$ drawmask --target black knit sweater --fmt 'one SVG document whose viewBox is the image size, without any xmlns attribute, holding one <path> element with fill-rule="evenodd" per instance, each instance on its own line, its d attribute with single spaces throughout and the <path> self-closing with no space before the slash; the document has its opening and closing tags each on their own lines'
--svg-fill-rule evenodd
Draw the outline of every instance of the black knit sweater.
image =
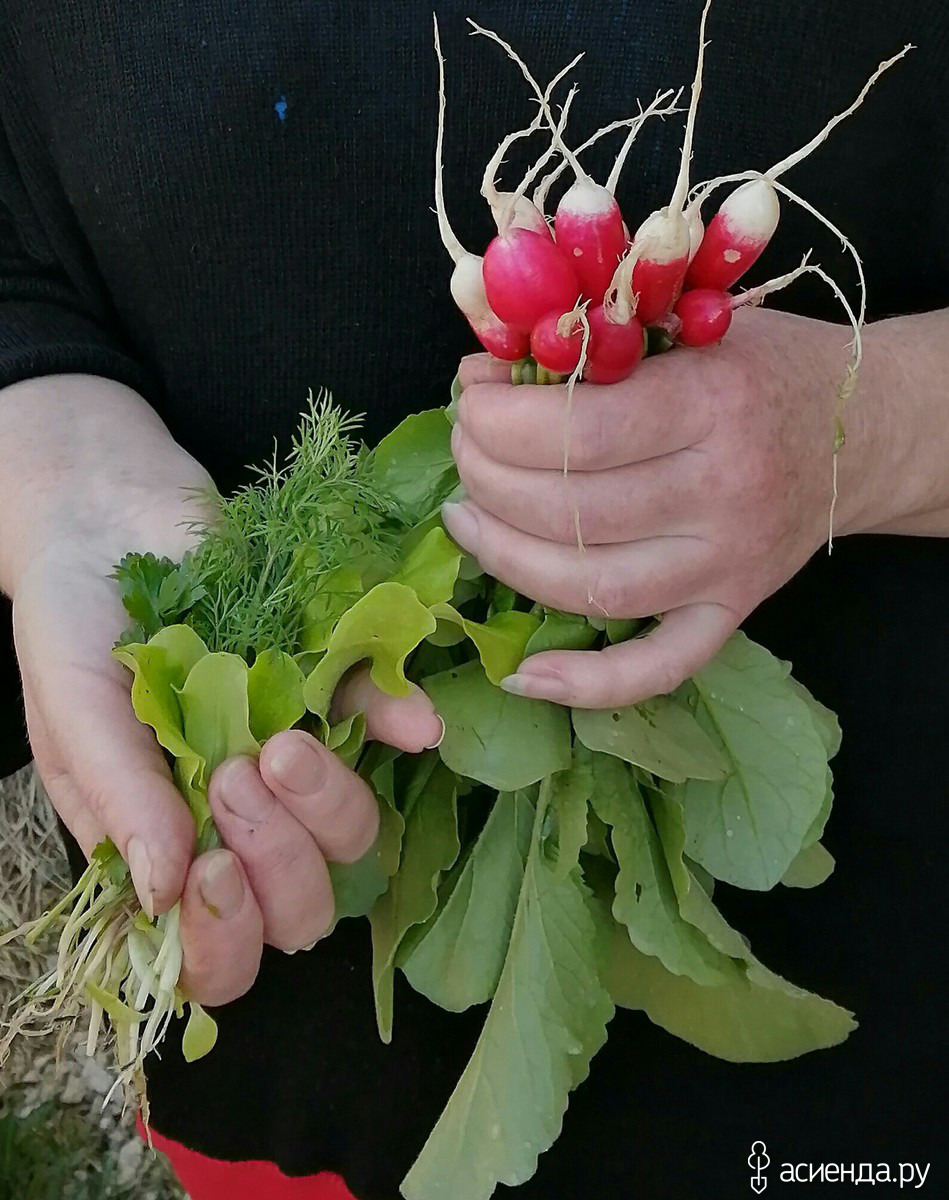
<svg viewBox="0 0 949 1200">
<path fill-rule="evenodd" d="M 429 4 L 375 0 L 0 0 L 0 385 L 49 372 L 90 372 L 137 388 L 226 490 L 292 430 L 309 386 L 329 386 L 348 409 L 366 412 L 370 441 L 409 411 L 441 402 L 470 336 L 447 296 L 448 265 L 430 209 L 436 85 Z M 826 838 L 840 866 L 819 893 L 721 898 L 763 960 L 858 1011 L 863 1026 L 845 1047 L 782 1066 L 732 1067 L 703 1056 L 627 1012 L 617 1015 L 608 1046 L 572 1102 L 561 1140 L 518 1194 L 527 1197 L 723 1197 L 745 1193 L 749 1143 L 764 1138 L 775 1161 L 940 1161 L 941 1121 L 924 1084 L 947 1069 L 940 1001 L 925 972 L 941 958 L 945 879 L 937 848 L 946 843 L 943 758 L 949 673 L 945 612 L 946 542 L 882 537 L 842 540 L 830 561 L 823 554 L 749 622 L 750 632 L 793 663 L 800 678 L 839 712 L 847 736 L 836 769 L 838 804 Z M 851 235 L 866 261 L 871 316 L 949 306 L 949 135 L 942 79 L 949 51 L 949 9 L 944 0 L 802 0 L 792 5 L 716 0 L 693 177 L 772 164 L 848 103 L 875 64 L 910 40 L 921 47 L 882 83 L 862 110 L 788 180 Z M 221 1041 L 211 1057 L 187 1068 L 171 1046 L 151 1073 L 152 1110 L 157 1129 L 218 1158 L 273 1158 L 290 1174 L 336 1168 L 364 1200 L 390 1200 L 468 1057 L 482 1014 L 450 1015 L 397 988 L 395 1044 L 382 1048 L 374 1031 L 365 923 L 348 922 L 309 955 L 267 954 L 256 988 L 221 1013 Z M 488 214 L 476 195 L 484 162 L 504 132 L 530 119 L 524 83 L 493 46 L 466 38 L 466 13 L 511 38 L 544 77 L 585 48 L 573 128 L 586 131 L 691 78 L 700 0 L 540 3 L 536 0 L 438 0 L 449 76 L 447 196 L 462 241 L 480 250 L 489 236 Z M 681 137 L 678 124 L 646 129 L 618 194 L 631 225 L 669 197 Z M 853 280 L 834 240 L 791 210 L 758 273 L 788 269 L 808 246 L 848 284 Z M 18 758 L 13 677 L 6 686 L 2 768 Z M 836 320 L 831 301 L 805 285 L 781 302 Z"/>
</svg>

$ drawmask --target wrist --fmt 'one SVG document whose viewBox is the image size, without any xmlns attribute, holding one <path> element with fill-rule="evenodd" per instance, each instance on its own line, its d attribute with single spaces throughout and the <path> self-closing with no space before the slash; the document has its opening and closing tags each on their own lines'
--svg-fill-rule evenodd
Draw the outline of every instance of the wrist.
<svg viewBox="0 0 949 1200">
<path fill-rule="evenodd" d="M 842 412 L 846 440 L 838 456 L 838 472 L 841 521 L 838 527 L 841 533 L 949 533 L 949 442 L 944 414 L 949 368 L 946 361 L 949 323 L 944 312 L 883 319 L 864 330 L 864 358 L 856 391 Z"/>
</svg>

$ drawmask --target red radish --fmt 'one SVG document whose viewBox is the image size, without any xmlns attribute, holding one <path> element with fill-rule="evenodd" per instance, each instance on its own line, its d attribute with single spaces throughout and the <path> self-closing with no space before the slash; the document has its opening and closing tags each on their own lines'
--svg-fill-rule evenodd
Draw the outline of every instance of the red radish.
<svg viewBox="0 0 949 1200">
<path fill-rule="evenodd" d="M 636 313 L 643 324 L 652 324 L 672 307 L 681 289 L 687 268 L 690 245 L 689 226 L 682 214 L 663 210 L 648 217 L 634 234 L 633 247 L 638 249 L 638 256 L 632 274 L 632 292 L 637 296 Z"/>
<path fill-rule="evenodd" d="M 769 243 L 778 225 L 780 207 L 776 191 L 768 178 L 758 178 L 745 183 L 728 196 L 706 229 L 700 245 L 689 267 L 686 279 L 689 288 L 727 290 L 755 263 Z"/>
<path fill-rule="evenodd" d="M 579 284 L 572 265 L 549 237 L 526 229 L 511 228 L 493 238 L 485 253 L 483 268 L 484 288 L 489 305 L 500 319 L 514 328 L 529 333 L 541 316 L 555 308 L 563 312 L 570 310 L 578 298 Z"/>
<path fill-rule="evenodd" d="M 700 23 L 698 54 L 677 180 L 668 206 L 651 214 L 637 230 L 628 253 L 636 258 L 629 285 L 637 298 L 635 310 L 642 324 L 649 324 L 659 319 L 672 307 L 679 295 L 689 262 L 690 248 L 690 224 L 684 213 L 688 192 L 689 170 L 698 101 L 701 93 L 704 58 L 706 22 L 711 0 L 706 0 Z"/>
<path fill-rule="evenodd" d="M 804 159 L 825 140 L 834 127 L 853 113 L 861 104 L 877 79 L 913 47 L 907 45 L 900 53 L 881 63 L 849 107 L 835 116 L 807 143 L 759 176 L 726 176 L 713 180 L 699 188 L 687 211 L 689 219 L 697 219 L 702 204 L 712 190 L 723 183 L 745 177 L 747 181 L 728 196 L 709 225 L 688 270 L 686 284 L 691 288 L 729 289 L 755 263 L 770 241 L 778 225 L 780 208 L 775 182 L 781 175 Z M 795 200 L 800 200 L 780 185 L 776 187 Z M 823 222 L 833 228 L 825 218 L 814 212 Z"/>
<path fill-rule="evenodd" d="M 701 347 L 720 341 L 726 333 L 731 323 L 733 307 L 733 297 L 726 292 L 707 288 L 700 288 L 684 292 L 676 304 L 673 311 L 680 322 L 676 340 L 686 346 Z"/>
<path fill-rule="evenodd" d="M 452 229 L 445 209 L 443 179 L 443 149 L 445 113 L 444 59 L 442 55 L 437 20 L 433 18 L 435 47 L 439 65 L 439 114 L 435 154 L 435 204 L 441 238 L 455 265 L 450 284 L 452 297 L 486 350 L 504 360 L 513 361 L 525 356 L 530 348 L 527 332 L 513 329 L 504 323 L 492 310 L 487 300 L 483 278 L 483 263 L 481 257 L 466 251 Z"/>
<path fill-rule="evenodd" d="M 530 337 L 530 351 L 535 360 L 547 370 L 556 374 L 569 375 L 575 370 L 579 362 L 583 340 L 583 330 L 573 312 L 563 313 L 557 309 L 546 314 L 535 324 Z"/>
<path fill-rule="evenodd" d="M 634 315 L 624 322 L 618 323 L 606 314 L 602 305 L 590 308 L 587 315 L 590 331 L 586 365 L 584 369 L 584 380 L 591 383 L 603 384 L 620 382 L 631 374 L 643 356 L 645 348 L 645 332 L 642 324 Z"/>
<path fill-rule="evenodd" d="M 618 205 L 611 192 L 585 174 L 578 177 L 560 201 L 555 214 L 555 232 L 557 244 L 563 253 L 573 255 L 573 265 L 584 296 L 599 304 L 602 300 L 626 247 L 623 219 Z"/>
</svg>

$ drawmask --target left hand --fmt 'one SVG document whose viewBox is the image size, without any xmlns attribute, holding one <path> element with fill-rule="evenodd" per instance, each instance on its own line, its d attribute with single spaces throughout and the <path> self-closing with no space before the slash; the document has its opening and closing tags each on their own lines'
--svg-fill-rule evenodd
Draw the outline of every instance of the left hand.
<svg viewBox="0 0 949 1200">
<path fill-rule="evenodd" d="M 663 616 L 651 635 L 595 652 L 545 652 L 530 658 L 502 686 L 515 693 L 587 708 L 618 707 L 671 691 L 708 662 L 750 611 L 792 577 L 827 538 L 832 492 L 835 393 L 847 370 L 847 328 L 774 311 L 738 311 L 728 337 L 717 347 L 699 351 L 682 349 L 646 360 L 631 379 L 612 386 L 577 385 L 569 425 L 569 476 L 564 477 L 566 387 L 510 385 L 509 366 L 480 354 L 461 362 L 462 393 L 452 447 L 469 500 L 445 508 L 444 521 L 451 536 L 493 576 L 547 606 L 596 617 L 637 618 Z M 849 419 L 864 402 L 862 391 L 847 415 L 848 444 L 840 455 L 835 534 L 866 527 L 866 479 L 875 473 L 875 444 L 866 434 L 867 418 Z M 585 551 L 577 548 L 577 519 Z"/>
</svg>

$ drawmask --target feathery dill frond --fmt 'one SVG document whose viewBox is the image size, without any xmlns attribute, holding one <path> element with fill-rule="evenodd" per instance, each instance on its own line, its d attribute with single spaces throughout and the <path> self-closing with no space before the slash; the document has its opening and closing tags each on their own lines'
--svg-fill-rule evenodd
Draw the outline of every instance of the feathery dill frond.
<svg viewBox="0 0 949 1200">
<path fill-rule="evenodd" d="M 361 419 L 339 411 L 323 390 L 314 399 L 313 392 L 286 460 L 281 464 L 276 451 L 266 466 L 256 469 L 257 478 L 228 498 L 215 497 L 216 520 L 198 528 L 203 540 L 191 559 L 190 570 L 203 591 L 190 611 L 189 622 L 210 648 L 247 655 L 266 647 L 296 652 L 306 605 L 328 575 L 341 567 L 370 571 L 394 562 L 397 543 L 390 518 L 392 504 L 373 484 L 367 459 L 355 437 Z"/>
</svg>

